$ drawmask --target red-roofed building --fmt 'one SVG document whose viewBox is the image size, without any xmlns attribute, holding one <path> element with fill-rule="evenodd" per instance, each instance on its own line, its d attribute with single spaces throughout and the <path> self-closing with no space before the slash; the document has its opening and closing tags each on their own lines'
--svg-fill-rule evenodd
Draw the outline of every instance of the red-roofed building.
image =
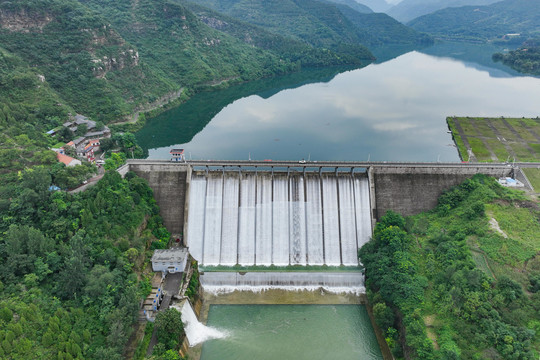
<svg viewBox="0 0 540 360">
<path fill-rule="evenodd" d="M 171 149 L 170 151 L 171 157 L 171 161 L 177 161 L 175 162 L 181 161 L 185 161 L 184 154 L 184 149 Z"/>
<path fill-rule="evenodd" d="M 81 165 L 81 161 L 77 159 L 75 159 L 69 156 L 59 153 L 57 153 L 57 157 L 58 161 L 63 163 L 67 166 L 72 167 L 77 165 Z"/>
<path fill-rule="evenodd" d="M 88 140 L 88 144 L 92 145 L 94 148 L 94 150 L 98 150 L 96 148 L 100 146 L 100 139 L 96 138 L 93 138 Z"/>
</svg>

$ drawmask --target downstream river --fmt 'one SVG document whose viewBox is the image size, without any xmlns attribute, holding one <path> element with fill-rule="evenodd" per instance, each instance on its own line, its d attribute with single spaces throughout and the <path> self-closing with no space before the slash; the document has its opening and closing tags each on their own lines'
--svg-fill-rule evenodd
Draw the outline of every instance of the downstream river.
<svg viewBox="0 0 540 360">
<path fill-rule="evenodd" d="M 536 117 L 540 115 L 540 78 L 520 75 L 503 65 L 491 62 L 491 54 L 502 49 L 494 46 L 444 43 L 420 50 L 393 52 L 382 49 L 375 52 L 379 61 L 359 69 L 334 68 L 330 69 L 308 70 L 282 77 L 263 80 L 219 91 L 198 94 L 184 104 L 148 121 L 146 126 L 137 133 L 138 140 L 150 159 L 168 159 L 171 147 L 184 147 L 188 158 L 199 159 L 309 160 L 460 161 L 446 124 L 446 116 Z"/>
<path fill-rule="evenodd" d="M 226 330 L 226 338 L 207 341 L 202 346 L 201 360 L 229 360 L 248 359 L 269 360 L 290 359 L 301 360 L 324 359 L 357 360 L 383 360 L 382 356 L 365 307 L 360 305 L 214 305 L 210 307 L 207 325 Z"/>
</svg>

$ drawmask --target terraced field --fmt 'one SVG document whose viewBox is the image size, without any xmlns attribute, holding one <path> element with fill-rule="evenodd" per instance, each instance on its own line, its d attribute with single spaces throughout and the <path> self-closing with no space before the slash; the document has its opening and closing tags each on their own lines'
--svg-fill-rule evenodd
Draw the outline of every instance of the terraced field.
<svg viewBox="0 0 540 360">
<path fill-rule="evenodd" d="M 462 160 L 473 162 L 540 162 L 540 118 L 496 118 L 474 117 L 448 117 L 447 122 Z M 540 191 L 540 169 L 523 169 L 526 175 L 536 191 Z"/>
</svg>

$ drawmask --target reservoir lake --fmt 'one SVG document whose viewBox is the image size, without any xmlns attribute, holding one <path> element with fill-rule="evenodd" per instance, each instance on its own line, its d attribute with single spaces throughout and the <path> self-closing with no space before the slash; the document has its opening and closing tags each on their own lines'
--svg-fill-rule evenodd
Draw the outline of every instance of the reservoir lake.
<svg viewBox="0 0 540 360">
<path fill-rule="evenodd" d="M 503 48 L 487 45 L 442 43 L 425 49 L 394 54 L 388 49 L 375 50 L 378 62 L 359 69 L 336 68 L 310 69 L 280 77 L 243 84 L 219 91 L 199 93 L 180 106 L 149 120 L 143 129 L 135 135 L 149 159 L 169 159 L 169 149 L 175 147 L 185 148 L 187 159 L 320 160 L 434 161 L 460 161 L 446 124 L 446 116 L 535 117 L 540 116 L 540 79 L 519 74 L 507 67 L 491 60 L 491 55 Z"/>
</svg>

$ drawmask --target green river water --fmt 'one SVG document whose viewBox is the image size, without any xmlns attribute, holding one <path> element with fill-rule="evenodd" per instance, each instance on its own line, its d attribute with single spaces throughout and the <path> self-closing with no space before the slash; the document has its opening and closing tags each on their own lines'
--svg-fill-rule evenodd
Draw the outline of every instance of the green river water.
<svg viewBox="0 0 540 360">
<path fill-rule="evenodd" d="M 365 306 L 361 305 L 210 305 L 207 324 L 228 333 L 227 338 L 210 340 L 204 343 L 202 349 L 201 360 L 281 360 L 285 359 L 304 360 L 324 359 L 357 360 L 368 360 L 383 359 Z"/>
</svg>

